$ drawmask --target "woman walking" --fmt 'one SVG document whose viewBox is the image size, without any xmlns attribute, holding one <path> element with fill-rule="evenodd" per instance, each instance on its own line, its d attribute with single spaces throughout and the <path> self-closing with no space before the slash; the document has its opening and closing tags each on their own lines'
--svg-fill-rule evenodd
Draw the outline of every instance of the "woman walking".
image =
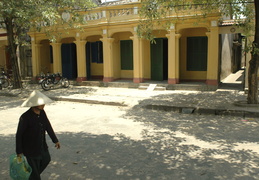
<svg viewBox="0 0 259 180">
<path fill-rule="evenodd" d="M 57 149 L 60 149 L 60 144 L 56 136 L 44 110 L 44 105 L 52 102 L 52 100 L 45 95 L 35 89 L 30 95 L 26 101 L 21 105 L 24 107 L 30 107 L 26 112 L 21 115 L 18 126 L 16 136 L 16 152 L 18 157 L 24 155 L 27 159 L 28 162 L 32 169 L 31 175 L 29 179 L 32 180 L 41 180 L 40 175 L 48 165 L 51 159 L 45 137 L 46 131 Z"/>
</svg>

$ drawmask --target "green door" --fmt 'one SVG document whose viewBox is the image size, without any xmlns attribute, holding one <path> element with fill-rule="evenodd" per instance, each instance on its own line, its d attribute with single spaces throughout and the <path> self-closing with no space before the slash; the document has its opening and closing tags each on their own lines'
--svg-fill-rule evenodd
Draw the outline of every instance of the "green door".
<svg viewBox="0 0 259 180">
<path fill-rule="evenodd" d="M 76 45 L 73 43 L 69 43 L 71 44 L 62 44 L 61 48 L 62 66 L 62 75 L 67 78 L 70 79 L 75 79 L 77 76 L 77 62 L 76 49 Z"/>
<path fill-rule="evenodd" d="M 87 80 L 91 80 L 92 79 L 91 70 L 91 64 L 93 63 L 102 64 L 103 62 L 103 46 L 101 41 L 98 41 L 94 42 L 87 42 L 85 46 L 86 56 L 86 62 L 87 76 Z"/>
<path fill-rule="evenodd" d="M 91 80 L 91 42 L 87 42 L 85 46 L 86 56 L 86 66 L 87 76 L 87 80 Z"/>
<path fill-rule="evenodd" d="M 161 38 L 157 38 L 155 39 L 156 43 L 152 43 L 150 44 L 151 48 L 151 80 L 163 81 L 163 80 L 167 79 L 168 65 L 168 50 L 167 39 Z"/>
</svg>

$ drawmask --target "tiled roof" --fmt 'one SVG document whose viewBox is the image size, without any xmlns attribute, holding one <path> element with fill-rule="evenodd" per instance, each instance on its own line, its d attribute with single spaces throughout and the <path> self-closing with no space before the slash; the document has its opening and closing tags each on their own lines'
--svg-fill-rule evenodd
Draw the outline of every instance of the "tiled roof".
<svg viewBox="0 0 259 180">
<path fill-rule="evenodd" d="M 223 20 L 220 24 L 220 26 L 231 26 L 240 24 L 245 21 L 243 20 L 235 20 L 231 19 L 233 20 Z"/>
</svg>

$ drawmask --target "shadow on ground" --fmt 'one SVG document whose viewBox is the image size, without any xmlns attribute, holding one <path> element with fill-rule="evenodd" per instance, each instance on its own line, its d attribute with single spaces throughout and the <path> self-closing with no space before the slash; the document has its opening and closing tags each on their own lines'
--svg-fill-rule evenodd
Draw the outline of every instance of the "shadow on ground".
<svg viewBox="0 0 259 180">
<path fill-rule="evenodd" d="M 13 98 L 5 97 L 1 97 L 0 95 L 0 110 L 4 109 L 8 109 L 17 107 L 17 104 L 20 104 L 20 106 L 23 102 L 23 100 L 18 100 Z"/>
<path fill-rule="evenodd" d="M 0 109 L 5 109 L 17 107 L 17 104 L 22 104 L 25 99 L 28 98 L 29 94 L 34 90 L 38 90 L 43 92 L 46 95 L 50 97 L 67 96 L 73 94 L 90 94 L 96 92 L 97 90 L 93 88 L 76 88 L 72 87 L 68 89 L 69 88 L 57 88 L 52 90 L 46 91 L 42 90 L 40 87 L 40 85 L 32 85 L 31 89 L 29 86 L 27 89 L 9 89 L 5 88 L 2 90 L 0 90 L 0 100 L 1 98 L 0 105 Z M 16 98 L 18 99 L 13 99 Z"/>
<path fill-rule="evenodd" d="M 177 121 L 172 117 L 170 118 L 166 115 L 160 118 L 158 122 L 153 121 L 151 117 L 155 112 L 149 111 L 145 113 L 150 115 L 140 118 L 151 126 L 155 125 L 155 129 L 151 131 L 143 131 L 143 140 L 133 140 L 119 133 L 115 136 L 105 135 L 96 135 L 85 133 L 62 133 L 57 135 L 62 143 L 62 149 L 58 150 L 54 149 L 51 142 L 48 142 L 52 156 L 52 161 L 42 176 L 42 179 L 57 180 L 83 180 L 87 179 L 98 180 L 124 180 L 147 179 L 156 180 L 161 179 L 168 180 L 175 179 L 198 180 L 226 179 L 230 180 L 247 179 L 259 179 L 258 172 L 259 154 L 250 149 L 246 149 L 238 148 L 240 142 L 255 142 L 259 140 L 256 136 L 258 127 L 257 123 L 253 122 L 240 122 L 238 118 L 233 120 L 227 119 L 209 120 L 210 116 L 193 118 L 189 115 L 181 115 Z M 0 136 L 0 143 L 2 152 L 0 162 L 0 175 L 3 180 L 8 179 L 8 157 L 14 148 L 14 136 Z"/>
<path fill-rule="evenodd" d="M 134 180 L 213 180 L 254 180 L 259 179 L 259 170 L 258 165 L 259 161 L 258 128 L 258 119 L 253 118 L 247 119 L 243 119 L 238 117 L 194 115 L 152 110 L 143 108 L 143 105 L 149 103 L 148 100 L 144 100 L 138 105 L 128 110 L 124 117 L 146 124 L 146 129 L 142 131 L 142 139 L 135 140 L 120 134 L 113 136 L 107 134 L 99 135 L 91 134 L 83 132 L 79 133 L 66 132 L 58 134 L 62 147 L 60 150 L 55 150 L 49 139 L 50 150 L 53 160 L 41 177 L 45 180 Z M 0 175 L 3 180 L 8 179 L 8 157 L 14 150 L 14 136 L 0 136 L 0 141 L 2 153 L 0 159 Z M 168 96 L 158 96 L 153 99 L 163 99 L 169 98 Z M 187 98 L 187 96 L 177 97 L 180 98 Z"/>
<path fill-rule="evenodd" d="M 154 104 L 178 106 L 195 107 L 205 107 L 216 108 L 220 108 L 224 109 L 230 107 L 228 106 L 233 106 L 234 102 L 238 101 L 242 101 L 246 100 L 246 96 L 243 92 L 237 91 L 215 91 L 217 92 L 211 91 L 197 92 L 195 91 L 191 92 L 189 91 L 185 91 L 187 92 L 183 92 L 172 94 L 166 94 L 154 96 L 153 95 L 152 99 L 146 99 L 140 102 L 136 107 L 142 106 L 146 104 Z"/>
</svg>

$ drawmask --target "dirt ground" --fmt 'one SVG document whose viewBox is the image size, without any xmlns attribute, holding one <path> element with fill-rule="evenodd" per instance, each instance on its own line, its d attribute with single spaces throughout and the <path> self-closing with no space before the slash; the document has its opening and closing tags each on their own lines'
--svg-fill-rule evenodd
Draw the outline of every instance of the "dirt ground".
<svg viewBox="0 0 259 180">
<path fill-rule="evenodd" d="M 42 175 L 42 180 L 173 180 L 255 180 L 259 179 L 259 139 L 258 135 L 259 125 L 259 118 L 248 118 L 225 116 L 184 114 L 180 113 L 153 110 L 144 108 L 146 101 L 165 98 L 168 94 L 162 97 L 155 93 L 155 97 L 146 94 L 145 98 L 140 94 L 132 94 L 130 101 L 123 101 L 129 106 L 117 106 L 57 101 L 45 107 L 46 112 L 61 143 L 61 150 L 56 150 L 53 143 L 48 139 L 49 149 L 52 157 L 52 161 Z M 9 97 L 1 96 L 0 107 L 0 145 L 1 149 L 0 160 L 0 179 L 9 180 L 9 164 L 8 159 L 9 155 L 15 152 L 15 134 L 19 117 L 27 108 L 19 107 L 25 97 Z M 116 94 L 125 100 L 125 94 Z"/>
</svg>

